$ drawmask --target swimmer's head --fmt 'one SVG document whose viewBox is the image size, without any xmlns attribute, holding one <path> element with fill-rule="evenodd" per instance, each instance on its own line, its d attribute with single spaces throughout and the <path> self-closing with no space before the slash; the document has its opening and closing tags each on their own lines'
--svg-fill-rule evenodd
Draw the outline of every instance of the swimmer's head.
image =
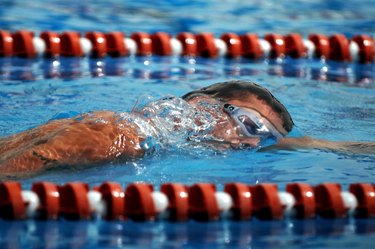
<svg viewBox="0 0 375 249">
<path fill-rule="evenodd" d="M 256 135 L 260 134 L 268 128 L 270 134 L 275 135 L 274 137 L 278 139 L 283 136 L 287 135 L 293 128 L 293 121 L 287 109 L 266 89 L 254 83 L 243 81 L 229 81 L 227 82 L 219 83 L 185 94 L 182 98 L 193 105 L 197 105 L 202 100 L 210 102 L 221 103 L 223 116 L 229 117 L 232 123 L 222 121 L 220 127 L 221 131 L 217 133 L 226 133 L 223 139 L 231 141 L 234 136 L 232 130 L 236 130 L 237 135 L 245 134 L 244 135 L 248 141 L 244 143 L 259 146 L 259 139 L 255 140 Z M 265 121 L 262 123 L 253 122 L 257 116 Z M 226 107 L 237 108 L 232 112 Z M 249 125 L 254 127 L 249 129 Z"/>
</svg>

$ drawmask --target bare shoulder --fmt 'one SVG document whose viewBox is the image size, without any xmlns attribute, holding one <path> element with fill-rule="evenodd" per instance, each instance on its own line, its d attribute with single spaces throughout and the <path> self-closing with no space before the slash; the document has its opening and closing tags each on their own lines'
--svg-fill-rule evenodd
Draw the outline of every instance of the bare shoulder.
<svg viewBox="0 0 375 249">
<path fill-rule="evenodd" d="M 14 175 L 34 173 L 47 169 L 55 168 L 63 165 L 64 167 L 77 166 L 84 166 L 107 162 L 116 159 L 126 160 L 132 158 L 137 158 L 143 156 L 144 152 L 140 145 L 141 139 L 131 125 L 123 122 L 121 125 L 117 122 L 115 112 L 102 111 L 100 112 L 86 113 L 73 118 L 54 120 L 30 130 L 22 132 L 0 140 L 0 175 Z"/>
</svg>

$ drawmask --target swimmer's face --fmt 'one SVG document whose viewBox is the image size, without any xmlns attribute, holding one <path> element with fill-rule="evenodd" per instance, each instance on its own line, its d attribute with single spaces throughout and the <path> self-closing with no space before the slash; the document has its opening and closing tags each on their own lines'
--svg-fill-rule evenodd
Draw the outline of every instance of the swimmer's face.
<svg viewBox="0 0 375 249">
<path fill-rule="evenodd" d="M 240 128 L 224 108 L 224 104 L 229 104 L 240 108 L 245 111 L 249 111 L 254 113 L 267 122 L 274 128 L 276 132 L 282 135 L 286 135 L 287 131 L 283 128 L 282 121 L 278 114 L 274 112 L 268 104 L 258 99 L 255 94 L 243 99 L 235 99 L 224 101 L 205 95 L 199 95 L 187 101 L 198 110 L 202 112 L 207 112 L 214 116 L 216 120 L 216 126 L 212 133 L 217 140 L 230 144 L 233 147 L 246 146 L 253 147 L 257 147 L 261 140 L 259 137 L 253 137 L 243 136 Z"/>
</svg>

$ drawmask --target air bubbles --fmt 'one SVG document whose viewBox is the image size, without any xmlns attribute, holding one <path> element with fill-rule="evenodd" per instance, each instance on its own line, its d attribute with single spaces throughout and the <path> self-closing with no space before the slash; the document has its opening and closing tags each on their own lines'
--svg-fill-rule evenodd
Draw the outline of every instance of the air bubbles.
<svg viewBox="0 0 375 249">
<path fill-rule="evenodd" d="M 196 146 L 201 147 L 200 142 L 204 140 L 214 140 L 214 137 L 210 134 L 217 123 L 214 116 L 218 116 L 221 108 L 217 105 L 213 105 L 208 103 L 204 103 L 201 111 L 198 110 L 184 100 L 180 98 L 172 96 L 167 96 L 161 99 L 155 101 L 152 96 L 141 96 L 137 101 L 131 113 L 121 113 L 121 119 L 127 120 L 131 120 L 139 134 L 143 139 L 140 146 L 148 153 L 159 153 L 163 150 L 186 150 Z"/>
</svg>

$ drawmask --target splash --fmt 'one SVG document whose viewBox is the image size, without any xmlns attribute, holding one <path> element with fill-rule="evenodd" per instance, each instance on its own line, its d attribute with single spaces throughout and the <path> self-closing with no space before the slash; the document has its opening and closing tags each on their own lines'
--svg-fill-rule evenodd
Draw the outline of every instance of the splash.
<svg viewBox="0 0 375 249">
<path fill-rule="evenodd" d="M 164 151 L 174 151 L 179 150 L 188 151 L 195 155 L 203 153 L 207 153 L 212 150 L 211 146 L 204 145 L 203 141 L 213 141 L 218 140 L 210 134 L 217 124 L 216 115 L 212 115 L 213 112 L 220 112 L 219 107 L 208 103 L 202 103 L 199 111 L 184 100 L 178 97 L 170 96 L 158 100 L 154 100 L 149 96 L 142 96 L 133 108 L 131 113 L 119 113 L 119 122 L 126 121 L 136 129 L 139 136 L 144 138 L 141 146 L 146 152 L 146 154 Z M 210 110 L 210 112 L 204 110 Z"/>
</svg>

